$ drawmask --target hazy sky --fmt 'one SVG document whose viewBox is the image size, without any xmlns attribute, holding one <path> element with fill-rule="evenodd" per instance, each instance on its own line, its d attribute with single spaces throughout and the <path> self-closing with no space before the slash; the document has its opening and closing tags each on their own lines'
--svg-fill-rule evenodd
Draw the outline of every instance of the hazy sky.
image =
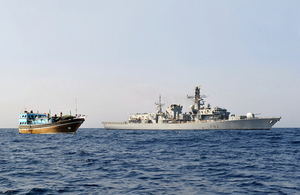
<svg viewBox="0 0 300 195">
<path fill-rule="evenodd" d="M 136 0 L 92 1 L 62 0 L 34 1 L 2 0 L 0 4 L 0 80 L 1 84 L 0 97 L 0 128 L 18 128 L 18 114 L 25 109 L 48 113 L 50 108 L 52 114 L 61 112 L 68 114 L 71 110 L 74 115 L 77 101 L 78 113 L 89 115 L 82 127 L 102 128 L 102 121 L 125 121 L 130 113 L 143 112 L 156 112 L 155 103 L 161 93 L 164 104 L 181 103 L 187 112 L 191 101 L 186 99 L 186 95 L 194 95 L 194 85 L 201 85 L 201 92 L 209 96 L 205 101 L 211 105 L 226 108 L 233 114 L 244 115 L 248 112 L 259 113 L 263 116 L 282 116 L 281 121 L 274 127 L 299 127 L 300 95 L 300 1 L 284 0 L 212 0 L 206 1 L 194 0 L 188 1 L 178 0 L 148 1 Z"/>
</svg>

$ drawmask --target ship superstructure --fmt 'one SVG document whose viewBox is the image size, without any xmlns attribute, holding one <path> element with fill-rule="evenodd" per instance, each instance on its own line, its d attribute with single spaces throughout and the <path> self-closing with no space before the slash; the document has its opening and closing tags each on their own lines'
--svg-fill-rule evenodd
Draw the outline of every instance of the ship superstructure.
<svg viewBox="0 0 300 195">
<path fill-rule="evenodd" d="M 193 101 L 193 105 L 190 106 L 190 111 L 187 113 L 183 113 L 182 110 L 183 106 L 179 104 L 172 104 L 167 108 L 165 112 L 161 111 L 164 104 L 161 103 L 161 96 L 159 96 L 159 101 L 154 105 L 157 105 L 157 109 L 156 113 L 141 113 L 131 114 L 127 121 L 123 122 L 104 122 L 102 123 L 105 129 L 139 129 L 176 130 L 189 130 L 196 129 L 194 130 L 207 129 L 270 129 L 282 117 L 257 117 L 252 113 L 248 113 L 244 116 L 238 116 L 232 115 L 224 108 L 216 107 L 212 108 L 210 104 L 205 105 L 204 99 L 206 96 L 200 94 L 200 87 L 198 84 L 195 88 L 195 96 L 186 96 Z"/>
</svg>

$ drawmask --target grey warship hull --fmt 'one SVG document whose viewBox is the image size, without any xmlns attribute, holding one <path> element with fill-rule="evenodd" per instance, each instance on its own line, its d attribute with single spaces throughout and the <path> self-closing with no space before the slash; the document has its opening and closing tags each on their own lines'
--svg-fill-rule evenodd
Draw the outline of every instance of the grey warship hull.
<svg viewBox="0 0 300 195">
<path fill-rule="evenodd" d="M 203 100 L 206 96 L 200 94 L 200 87 L 198 84 L 195 89 L 195 96 L 187 96 L 188 98 L 193 100 L 194 104 L 190 106 L 190 110 L 187 114 L 182 112 L 182 106 L 179 104 L 171 104 L 164 113 L 161 107 L 165 105 L 161 103 L 161 97 L 159 97 L 159 102 L 155 103 L 157 106 L 157 113 L 141 113 L 131 114 L 126 122 L 104 122 L 102 123 L 105 129 L 110 130 L 210 130 L 214 129 L 225 130 L 268 130 L 272 128 L 275 123 L 279 121 L 282 117 L 257 117 L 252 113 L 250 112 L 245 115 L 240 116 L 232 115 L 224 108 L 216 107 L 212 108 L 209 104 L 205 105 Z"/>
<path fill-rule="evenodd" d="M 235 120 L 213 121 L 192 122 L 180 123 L 162 123 L 158 124 L 148 123 L 141 124 L 122 122 L 103 122 L 104 128 L 108 130 L 270 130 L 275 123 L 281 118 L 279 117 L 269 117 L 267 118 L 259 118 L 247 119 Z"/>
</svg>

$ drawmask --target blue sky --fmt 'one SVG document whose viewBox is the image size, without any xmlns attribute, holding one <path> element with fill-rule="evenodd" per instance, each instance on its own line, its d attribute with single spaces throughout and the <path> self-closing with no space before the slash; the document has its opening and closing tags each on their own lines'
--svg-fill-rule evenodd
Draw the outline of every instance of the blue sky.
<svg viewBox="0 0 300 195">
<path fill-rule="evenodd" d="M 300 1 L 246 0 L 179 1 L 175 0 L 155 1 L 66 1 L 0 1 L 0 80 L 1 84 L 0 107 L 0 128 L 18 128 L 18 114 L 25 109 L 46 112 L 50 109 L 52 113 L 75 113 L 76 97 L 78 112 L 89 116 L 82 127 L 103 128 L 101 121 L 125 121 L 130 113 L 143 112 L 155 112 L 155 102 L 161 93 L 164 104 L 181 103 L 187 112 L 191 102 L 185 96 L 194 94 L 194 85 L 201 85 L 203 93 L 209 96 L 205 101 L 212 105 L 226 108 L 232 113 L 243 116 L 248 112 L 259 113 L 263 116 L 282 116 L 282 120 L 274 127 L 300 127 L 300 121 L 298 116 L 300 91 L 300 65 Z"/>
</svg>

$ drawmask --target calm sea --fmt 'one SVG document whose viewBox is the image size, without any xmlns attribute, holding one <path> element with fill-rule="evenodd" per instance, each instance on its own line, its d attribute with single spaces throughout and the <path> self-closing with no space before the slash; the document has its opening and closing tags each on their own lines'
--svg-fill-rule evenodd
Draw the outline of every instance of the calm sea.
<svg viewBox="0 0 300 195">
<path fill-rule="evenodd" d="M 19 134 L 17 129 L 0 129 L 0 193 L 5 194 L 182 194 L 300 194 L 300 129 L 293 129 L 275 128 L 269 131 L 239 131 L 235 130 L 185 131 L 110 131 L 102 129 L 84 129 L 80 128 L 75 135 L 62 134 L 42 135 Z"/>
</svg>

